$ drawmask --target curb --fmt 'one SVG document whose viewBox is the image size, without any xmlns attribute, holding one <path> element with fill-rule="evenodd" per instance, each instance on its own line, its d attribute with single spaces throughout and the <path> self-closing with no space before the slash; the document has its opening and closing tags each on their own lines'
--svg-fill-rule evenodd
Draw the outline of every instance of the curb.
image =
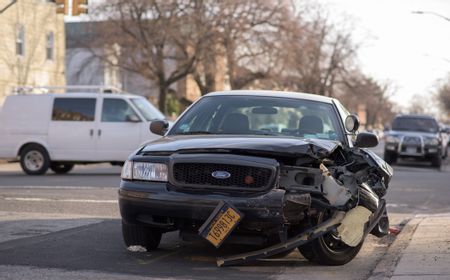
<svg viewBox="0 0 450 280">
<path fill-rule="evenodd" d="M 389 247 L 387 251 L 380 259 L 376 266 L 372 271 L 368 280 L 387 280 L 391 278 L 395 270 L 395 269 L 403 254 L 403 252 L 408 246 L 411 240 L 413 235 L 421 221 L 425 218 L 423 217 L 416 217 L 408 221 L 394 241 Z"/>
</svg>

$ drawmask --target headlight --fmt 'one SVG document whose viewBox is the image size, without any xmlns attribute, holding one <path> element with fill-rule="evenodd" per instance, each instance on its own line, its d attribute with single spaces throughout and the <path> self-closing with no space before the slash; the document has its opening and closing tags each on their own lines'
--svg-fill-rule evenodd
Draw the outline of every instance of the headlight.
<svg viewBox="0 0 450 280">
<path fill-rule="evenodd" d="M 122 172 L 122 176 L 121 174 L 122 179 L 135 180 L 155 181 L 168 182 L 168 169 L 166 164 L 158 163 L 138 162 L 126 161 L 123 167 Z"/>
<path fill-rule="evenodd" d="M 439 145 L 439 139 L 432 137 L 425 137 L 424 139 L 424 143 L 427 145 L 432 145 L 434 146 Z"/>
<path fill-rule="evenodd" d="M 132 179 L 132 175 L 133 169 L 132 171 L 133 166 L 133 162 L 126 160 L 122 168 L 121 174 L 121 178 L 130 180 Z"/>
<path fill-rule="evenodd" d="M 389 135 L 385 138 L 386 143 L 397 143 L 399 142 L 399 138 L 395 136 Z"/>
</svg>

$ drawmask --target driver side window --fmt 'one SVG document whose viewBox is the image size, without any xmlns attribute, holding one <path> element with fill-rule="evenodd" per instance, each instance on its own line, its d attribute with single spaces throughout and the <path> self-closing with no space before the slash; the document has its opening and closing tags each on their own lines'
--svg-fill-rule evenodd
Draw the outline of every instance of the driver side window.
<svg viewBox="0 0 450 280">
<path fill-rule="evenodd" d="M 103 122 L 132 122 L 132 119 L 140 119 L 135 112 L 131 107 L 126 101 L 122 99 L 110 98 L 106 98 L 103 100 L 103 104 L 101 120 Z"/>
</svg>

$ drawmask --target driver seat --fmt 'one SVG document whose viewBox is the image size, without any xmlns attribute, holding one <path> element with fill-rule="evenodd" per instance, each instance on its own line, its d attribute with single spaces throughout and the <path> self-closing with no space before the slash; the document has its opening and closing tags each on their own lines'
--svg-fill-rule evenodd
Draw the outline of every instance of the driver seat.
<svg viewBox="0 0 450 280">
<path fill-rule="evenodd" d="M 312 115 L 306 115 L 301 118 L 299 122 L 299 129 L 298 127 L 299 134 L 314 134 L 323 133 L 323 123 L 322 119 L 316 116 Z"/>
<path fill-rule="evenodd" d="M 224 119 L 221 126 L 221 131 L 225 133 L 240 134 L 246 134 L 250 131 L 249 125 L 249 121 L 247 116 L 243 114 L 239 113 L 232 113 L 228 115 L 224 118 Z"/>
</svg>

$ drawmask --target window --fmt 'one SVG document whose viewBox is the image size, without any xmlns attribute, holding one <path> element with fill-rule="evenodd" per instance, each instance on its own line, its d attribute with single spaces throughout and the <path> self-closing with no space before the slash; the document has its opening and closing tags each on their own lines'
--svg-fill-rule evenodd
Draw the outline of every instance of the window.
<svg viewBox="0 0 450 280">
<path fill-rule="evenodd" d="M 52 32 L 48 32 L 46 38 L 46 59 L 49 60 L 53 60 L 54 56 L 54 33 Z"/>
<path fill-rule="evenodd" d="M 340 121 L 332 104 L 308 100 L 284 98 L 251 96 L 217 96 L 213 97 L 205 97 L 189 110 L 175 125 L 169 134 L 222 134 L 282 136 L 305 138 L 314 138 L 334 140 L 343 140 L 343 134 L 339 123 Z"/>
<path fill-rule="evenodd" d="M 24 56 L 25 54 L 25 29 L 23 25 L 19 25 L 17 28 L 16 41 L 16 55 L 20 56 Z"/>
<path fill-rule="evenodd" d="M 95 117 L 95 113 L 96 99 L 92 98 L 55 98 L 54 103 L 52 116 L 52 120 L 59 121 L 94 121 Z"/>
<path fill-rule="evenodd" d="M 157 119 L 165 119 L 165 116 L 148 101 L 147 99 L 143 98 L 132 98 L 131 101 L 134 105 L 144 117 L 147 121 L 149 121 Z"/>
<path fill-rule="evenodd" d="M 129 122 L 138 121 L 139 118 L 134 111 L 126 101 L 121 99 L 111 98 L 105 98 L 103 102 L 102 114 L 101 118 L 102 122 Z"/>
</svg>

